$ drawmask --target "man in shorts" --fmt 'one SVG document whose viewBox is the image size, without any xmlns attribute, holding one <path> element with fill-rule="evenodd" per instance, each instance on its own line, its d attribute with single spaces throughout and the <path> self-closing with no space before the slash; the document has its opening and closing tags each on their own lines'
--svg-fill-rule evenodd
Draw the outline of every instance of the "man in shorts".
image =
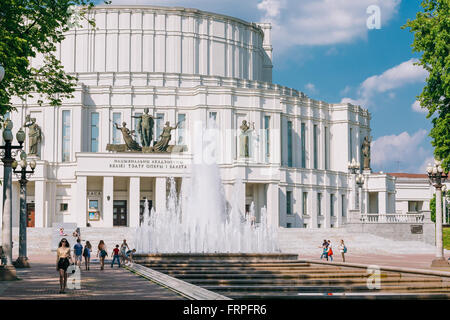
<svg viewBox="0 0 450 320">
<path fill-rule="evenodd" d="M 80 242 L 82 241 L 78 237 L 77 242 L 74 246 L 74 257 L 75 265 L 77 265 L 81 268 L 82 258 L 83 247 Z"/>
</svg>

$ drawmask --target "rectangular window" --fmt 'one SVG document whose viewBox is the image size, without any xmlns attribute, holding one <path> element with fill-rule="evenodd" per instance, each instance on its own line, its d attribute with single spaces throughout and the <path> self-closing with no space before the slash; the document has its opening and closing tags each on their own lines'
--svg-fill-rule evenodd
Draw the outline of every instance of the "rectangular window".
<svg viewBox="0 0 450 320">
<path fill-rule="evenodd" d="M 334 204 L 335 198 L 334 194 L 330 194 L 330 214 L 331 216 L 335 216 L 334 208 Z"/>
<path fill-rule="evenodd" d="M 68 203 L 60 203 L 60 211 L 63 212 L 68 211 Z"/>
<path fill-rule="evenodd" d="M 178 122 L 179 124 L 177 134 L 178 132 L 178 139 L 177 144 L 180 145 L 184 145 L 186 144 L 185 137 L 185 126 L 186 114 L 178 114 Z"/>
<path fill-rule="evenodd" d="M 265 153 L 266 159 L 268 159 L 270 155 L 270 116 L 265 116 L 264 119 L 264 124 L 265 142 Z"/>
<path fill-rule="evenodd" d="M 345 198 L 345 195 L 341 195 L 341 207 L 342 213 L 341 211 L 342 217 L 343 217 L 347 216 L 346 215 Z"/>
<path fill-rule="evenodd" d="M 317 125 L 314 125 L 313 130 L 313 144 L 314 160 L 313 158 L 314 164 L 314 169 L 318 169 L 318 130 Z"/>
<path fill-rule="evenodd" d="M 164 124 L 164 120 L 165 114 L 163 113 L 157 113 L 156 116 L 157 116 L 156 123 L 156 131 L 155 140 L 158 141 L 163 129 Z"/>
<path fill-rule="evenodd" d="M 121 134 L 120 130 L 117 129 L 115 124 L 116 124 L 120 127 L 122 126 L 121 119 L 121 113 L 113 113 L 113 136 L 112 134 L 113 139 L 112 143 L 115 144 L 120 144 L 121 142 Z"/>
<path fill-rule="evenodd" d="M 209 119 L 216 122 L 217 120 L 217 112 L 209 112 Z"/>
<path fill-rule="evenodd" d="M 302 214 L 304 215 L 308 215 L 307 206 L 308 194 L 307 192 L 303 192 L 302 203 Z"/>
<path fill-rule="evenodd" d="M 71 121 L 70 110 L 63 110 L 62 113 L 62 162 L 65 162 L 70 161 L 70 155 L 71 133 Z"/>
<path fill-rule="evenodd" d="M 287 124 L 287 145 L 288 151 L 287 149 L 288 155 L 288 167 L 292 167 L 293 165 L 293 161 L 292 142 L 292 121 L 288 121 Z"/>
<path fill-rule="evenodd" d="M 317 208 L 318 216 L 321 216 L 322 214 L 321 205 L 322 199 L 322 195 L 321 193 L 317 193 Z"/>
<path fill-rule="evenodd" d="M 302 168 L 306 168 L 306 127 L 305 123 L 301 123 L 301 162 L 301 166 Z"/>
<path fill-rule="evenodd" d="M 98 152 L 99 138 L 99 113 L 95 112 L 91 113 L 91 130 L 90 152 Z"/>
<path fill-rule="evenodd" d="M 286 213 L 288 214 L 292 214 L 292 191 L 287 191 L 286 194 Z"/>
<path fill-rule="evenodd" d="M 287 223 L 286 226 L 287 228 L 291 228 L 292 227 L 292 223 Z"/>
<path fill-rule="evenodd" d="M 328 170 L 329 168 L 329 161 L 330 163 L 329 154 L 329 128 L 327 127 L 325 127 L 324 136 L 324 144 L 325 162 L 325 170 Z"/>
<path fill-rule="evenodd" d="M 138 144 L 141 144 L 141 137 L 139 133 L 137 132 L 138 122 L 141 120 L 138 118 L 133 118 L 134 120 L 134 125 L 133 129 L 135 130 L 135 139 Z M 142 116 L 142 113 L 139 112 L 134 114 L 135 117 L 139 117 Z"/>
</svg>

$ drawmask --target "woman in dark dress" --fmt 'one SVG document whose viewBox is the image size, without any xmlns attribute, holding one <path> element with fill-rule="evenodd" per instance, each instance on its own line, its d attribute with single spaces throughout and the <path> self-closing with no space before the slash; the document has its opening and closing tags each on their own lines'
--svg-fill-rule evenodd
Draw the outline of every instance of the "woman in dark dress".
<svg viewBox="0 0 450 320">
<path fill-rule="evenodd" d="M 66 238 L 62 238 L 59 244 L 57 251 L 56 268 L 59 273 L 60 277 L 60 293 L 64 293 L 65 291 L 66 286 L 67 282 L 67 270 L 68 266 L 72 263 L 72 260 L 70 250 L 70 246 Z"/>
</svg>

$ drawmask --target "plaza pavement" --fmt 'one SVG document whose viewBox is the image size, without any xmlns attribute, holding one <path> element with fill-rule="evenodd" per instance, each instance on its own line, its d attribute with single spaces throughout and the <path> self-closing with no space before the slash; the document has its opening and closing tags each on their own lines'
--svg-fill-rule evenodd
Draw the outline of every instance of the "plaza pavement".
<svg viewBox="0 0 450 320">
<path fill-rule="evenodd" d="M 167 300 L 184 299 L 183 297 L 172 291 L 138 276 L 123 268 L 118 268 L 116 263 L 112 270 L 110 266 L 110 260 L 105 261 L 105 269 L 101 272 L 99 263 L 96 260 L 92 263 L 89 271 L 84 271 L 84 264 L 81 270 L 81 289 L 67 289 L 65 294 L 59 294 L 59 275 L 56 269 L 56 259 L 54 255 L 42 255 L 38 256 L 30 256 L 30 263 L 32 267 L 28 269 L 17 269 L 17 275 L 22 280 L 14 281 L 0 281 L 0 300 L 6 299 L 11 300 L 23 299 L 32 300 L 74 299 L 93 300 L 158 300 L 162 299 Z"/>
</svg>

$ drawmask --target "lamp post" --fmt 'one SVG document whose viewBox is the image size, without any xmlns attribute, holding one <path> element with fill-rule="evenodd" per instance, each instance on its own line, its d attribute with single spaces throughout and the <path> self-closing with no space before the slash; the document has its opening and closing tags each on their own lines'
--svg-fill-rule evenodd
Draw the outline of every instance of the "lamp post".
<svg viewBox="0 0 450 320">
<path fill-rule="evenodd" d="M 15 278 L 16 274 L 15 269 L 12 263 L 12 183 L 12 164 L 14 160 L 13 155 L 16 155 L 14 150 L 18 150 L 22 149 L 25 138 L 25 132 L 20 128 L 15 137 L 20 145 L 12 145 L 13 137 L 12 131 L 13 125 L 11 120 L 7 119 L 4 123 L 3 136 L 5 142 L 5 146 L 0 146 L 0 153 L 2 157 L 1 159 L 4 165 L 3 186 L 3 201 L 2 224 L 2 244 L 6 259 L 6 265 L 4 270 L 8 275 L 2 277 L 5 278 Z"/>
<path fill-rule="evenodd" d="M 20 218 L 19 241 L 19 256 L 15 263 L 16 268 L 28 268 L 30 267 L 27 256 L 26 228 L 27 228 L 26 191 L 26 186 L 28 179 L 35 171 L 36 163 L 34 160 L 27 162 L 26 157 L 26 153 L 22 150 L 20 157 L 21 159 L 19 163 L 15 160 L 13 161 L 12 166 L 14 172 L 19 179 L 20 187 Z M 18 165 L 20 165 L 21 169 L 16 171 Z M 27 170 L 27 166 L 29 166 L 31 170 Z"/>
<path fill-rule="evenodd" d="M 441 200 L 442 189 L 443 183 L 448 176 L 442 169 L 440 161 L 435 160 L 435 165 L 428 164 L 427 171 L 428 177 L 431 183 L 436 189 L 436 249 L 436 257 L 432 262 L 431 267 L 450 267 L 449 263 L 445 260 L 443 251 L 442 216 L 442 205 Z"/>
<path fill-rule="evenodd" d="M 357 201 L 356 192 L 356 178 L 355 176 L 358 170 L 359 168 L 360 170 L 360 163 L 358 162 L 353 158 L 351 162 L 348 162 L 348 169 L 351 175 L 351 185 L 353 197 L 353 199 L 351 199 L 352 207 L 353 211 L 357 209 L 357 204 L 356 206 Z"/>
<path fill-rule="evenodd" d="M 356 178 L 356 183 L 358 187 L 359 193 L 359 210 L 361 214 L 362 212 L 362 186 L 364 185 L 365 179 L 363 175 L 362 174 L 358 174 L 358 176 Z"/>
</svg>

